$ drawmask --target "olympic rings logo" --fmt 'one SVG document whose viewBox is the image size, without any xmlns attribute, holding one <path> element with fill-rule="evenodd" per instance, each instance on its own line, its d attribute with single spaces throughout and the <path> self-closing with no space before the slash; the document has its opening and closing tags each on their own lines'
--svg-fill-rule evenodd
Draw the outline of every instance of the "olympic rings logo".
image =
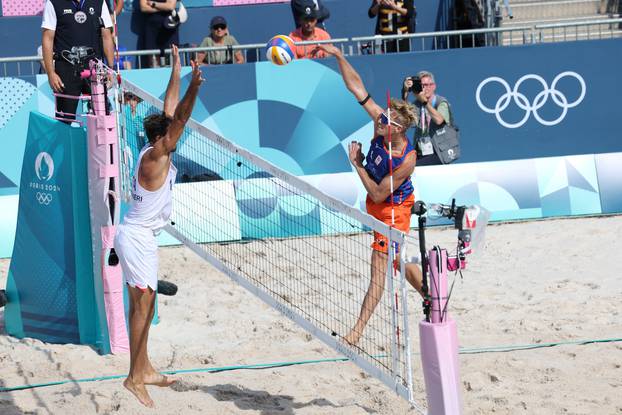
<svg viewBox="0 0 622 415">
<path fill-rule="evenodd" d="M 37 192 L 36 194 L 36 198 L 39 204 L 44 205 L 48 205 L 51 203 L 52 199 L 52 194 L 48 193 Z"/>
<path fill-rule="evenodd" d="M 528 74 L 521 77 L 511 89 L 507 81 L 499 77 L 490 77 L 482 81 L 479 85 L 476 91 L 476 100 L 479 107 L 484 111 L 491 114 L 495 114 L 497 121 L 503 126 L 507 128 L 518 128 L 525 124 L 531 115 L 541 124 L 547 126 L 553 126 L 559 124 L 565 117 L 569 108 L 575 107 L 581 103 L 585 96 L 586 90 L 586 85 L 584 80 L 578 73 L 570 71 L 566 71 L 556 75 L 549 89 L 546 81 L 540 76 L 535 74 Z M 484 86 L 492 82 L 498 82 L 505 88 L 506 92 L 499 97 L 493 109 L 483 104 L 481 100 L 481 91 Z M 580 96 L 572 102 L 568 102 L 568 98 L 556 88 L 559 81 L 565 77 L 570 77 L 574 78 L 579 82 L 581 89 Z M 523 82 L 531 79 L 535 80 L 542 85 L 543 90 L 536 95 L 533 102 L 529 102 L 526 96 L 518 91 Z M 526 113 L 520 121 L 513 123 L 507 122 L 501 117 L 501 113 L 509 106 L 512 100 L 521 109 Z M 542 118 L 538 112 L 547 102 L 550 96 L 554 103 L 559 106 L 562 110 L 561 114 L 555 119 L 549 121 Z"/>
</svg>

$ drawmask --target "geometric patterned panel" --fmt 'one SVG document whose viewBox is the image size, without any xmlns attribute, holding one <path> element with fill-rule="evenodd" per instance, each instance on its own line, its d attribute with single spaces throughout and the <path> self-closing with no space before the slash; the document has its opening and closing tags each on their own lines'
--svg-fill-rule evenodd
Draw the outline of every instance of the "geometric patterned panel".
<svg viewBox="0 0 622 415">
<path fill-rule="evenodd" d="M 622 153 L 610 153 L 608 154 L 601 154 L 595 155 L 596 168 L 598 177 L 598 183 L 601 201 L 602 213 L 618 213 L 622 212 Z"/>
<path fill-rule="evenodd" d="M 43 11 L 45 0 L 2 0 L 2 16 L 32 16 L 41 15 Z"/>
<path fill-rule="evenodd" d="M 598 182 L 594 155 L 575 156 L 535 159 L 537 170 L 543 217 L 591 214 L 601 213 L 600 195 L 598 189 Z"/>
<path fill-rule="evenodd" d="M 4 77 L 0 79 L 0 107 L 3 111 L 0 111 L 0 129 L 2 129 L 8 122 L 37 90 L 35 86 L 18 78 Z"/>
<path fill-rule="evenodd" d="M 10 180 L 3 174 L 0 171 L 0 189 L 5 188 L 9 188 L 16 187 L 16 184 L 14 183 Z M 0 193 L 1 195 L 1 191 Z"/>
</svg>

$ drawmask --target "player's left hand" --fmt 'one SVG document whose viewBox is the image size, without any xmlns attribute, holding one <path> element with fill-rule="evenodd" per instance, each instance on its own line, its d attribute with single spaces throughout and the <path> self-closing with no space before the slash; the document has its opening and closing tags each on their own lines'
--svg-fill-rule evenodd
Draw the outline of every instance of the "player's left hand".
<svg viewBox="0 0 622 415">
<path fill-rule="evenodd" d="M 313 56 L 316 56 L 318 52 L 322 51 L 328 55 L 331 55 L 337 57 L 342 56 L 342 54 L 341 49 L 338 48 L 331 44 L 317 44 L 311 52 Z"/>
<path fill-rule="evenodd" d="M 171 45 L 172 52 L 171 57 L 171 63 L 172 69 L 178 73 L 182 72 L 181 71 L 181 66 L 180 62 L 179 51 L 177 45 L 172 44 L 174 45 Z"/>
<path fill-rule="evenodd" d="M 364 156 L 362 152 L 362 144 L 356 141 L 352 141 L 349 145 L 349 158 L 351 163 L 356 167 L 362 167 Z"/>
</svg>

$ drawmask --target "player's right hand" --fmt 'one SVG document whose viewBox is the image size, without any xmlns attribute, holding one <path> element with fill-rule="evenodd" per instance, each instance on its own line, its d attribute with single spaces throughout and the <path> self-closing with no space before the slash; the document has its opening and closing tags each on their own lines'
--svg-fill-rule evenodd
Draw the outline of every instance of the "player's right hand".
<svg viewBox="0 0 622 415">
<path fill-rule="evenodd" d="M 200 64 L 196 62 L 193 60 L 191 60 L 192 72 L 192 77 L 191 84 L 198 86 L 205 80 L 202 76 L 202 72 L 200 68 Z"/>
<path fill-rule="evenodd" d="M 50 86 L 54 92 L 59 93 L 63 92 L 64 88 L 64 84 L 57 73 L 53 71 L 49 73 L 48 74 L 48 79 Z"/>
<path fill-rule="evenodd" d="M 337 57 L 341 56 L 342 54 L 341 49 L 338 48 L 331 44 L 317 44 L 312 51 L 313 56 L 314 55 L 318 53 L 316 52 L 322 51 L 326 53 L 327 55 L 331 55 Z"/>
</svg>

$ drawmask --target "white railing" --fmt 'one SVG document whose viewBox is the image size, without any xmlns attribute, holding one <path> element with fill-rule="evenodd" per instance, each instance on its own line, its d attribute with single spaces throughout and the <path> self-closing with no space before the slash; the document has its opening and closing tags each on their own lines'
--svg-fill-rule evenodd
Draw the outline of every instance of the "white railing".
<svg viewBox="0 0 622 415">
<path fill-rule="evenodd" d="M 354 55 L 382 53 L 388 41 L 396 41 L 398 48 L 402 47 L 403 40 L 408 40 L 408 50 L 433 50 L 479 46 L 520 45 L 550 41 L 573 41 L 587 39 L 603 39 L 622 35 L 622 18 L 610 18 L 577 22 L 528 25 L 512 27 L 500 27 L 469 30 L 445 31 L 396 35 L 341 38 L 322 41 L 296 42 L 297 45 L 324 43 L 331 43 L 339 46 L 346 55 Z M 224 51 L 242 51 L 246 62 L 262 61 L 267 60 L 264 53 L 265 43 L 230 46 L 180 48 L 182 64 L 186 65 L 195 57 L 197 52 Z M 14 57 L 0 58 L 0 76 L 16 76 L 33 75 L 41 72 L 40 56 Z M 120 57 L 136 57 L 133 69 L 141 69 L 144 65 L 142 57 L 156 56 L 159 65 L 165 66 L 171 50 L 153 50 L 127 51 L 119 52 Z"/>
</svg>

